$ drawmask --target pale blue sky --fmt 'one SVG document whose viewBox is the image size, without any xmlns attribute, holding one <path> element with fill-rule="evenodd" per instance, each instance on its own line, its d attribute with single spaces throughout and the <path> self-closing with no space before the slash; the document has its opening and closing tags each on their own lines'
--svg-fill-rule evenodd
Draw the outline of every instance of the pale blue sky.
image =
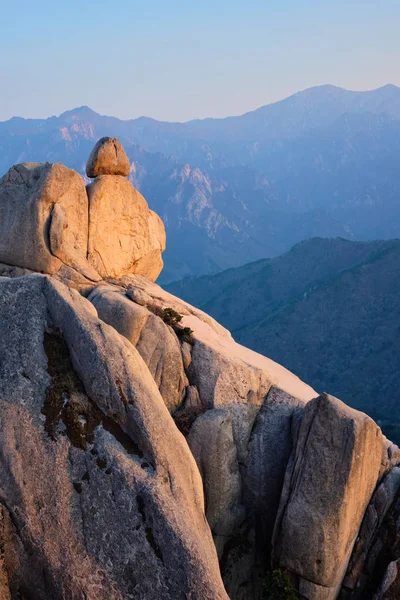
<svg viewBox="0 0 400 600">
<path fill-rule="evenodd" d="M 167 120 L 186 120 L 199 117 L 239 114 L 311 86 L 329 83 L 356 90 L 374 88 L 390 82 L 400 86 L 400 0 L 230 0 L 204 0 L 200 2 L 173 0 L 66 1 L 30 0 L 0 0 L 1 13 L 0 32 L 0 121 L 15 115 L 30 117 L 46 117 L 85 104 L 101 113 L 127 118 L 145 115 Z"/>
</svg>

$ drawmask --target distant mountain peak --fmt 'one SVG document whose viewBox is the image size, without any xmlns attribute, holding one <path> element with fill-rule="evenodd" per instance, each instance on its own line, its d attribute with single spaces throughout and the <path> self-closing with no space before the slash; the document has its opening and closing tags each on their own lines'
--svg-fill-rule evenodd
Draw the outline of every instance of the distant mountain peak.
<svg viewBox="0 0 400 600">
<path fill-rule="evenodd" d="M 100 115 L 86 105 L 82 105 L 82 106 L 66 111 L 61 114 L 59 118 L 61 119 L 66 118 L 88 118 Z"/>
<path fill-rule="evenodd" d="M 400 87 L 395 85 L 396 84 L 389 83 L 387 84 L 386 84 L 376 89 L 385 90 L 400 90 Z"/>
</svg>

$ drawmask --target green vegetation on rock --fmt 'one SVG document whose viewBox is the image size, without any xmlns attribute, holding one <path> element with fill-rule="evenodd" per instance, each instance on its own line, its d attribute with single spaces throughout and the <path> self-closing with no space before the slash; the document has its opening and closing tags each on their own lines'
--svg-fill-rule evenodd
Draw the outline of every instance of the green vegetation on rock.
<svg viewBox="0 0 400 600">
<path fill-rule="evenodd" d="M 264 589 L 263 600 L 298 600 L 299 597 L 297 592 L 286 573 L 279 568 L 268 573 L 265 578 L 263 587 Z"/>
</svg>

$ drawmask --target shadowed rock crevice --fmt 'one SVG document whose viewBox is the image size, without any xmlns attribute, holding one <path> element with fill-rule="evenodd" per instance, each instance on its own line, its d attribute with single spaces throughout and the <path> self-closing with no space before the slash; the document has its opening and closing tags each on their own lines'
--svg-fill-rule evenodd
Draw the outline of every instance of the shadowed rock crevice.
<svg viewBox="0 0 400 600">
<path fill-rule="evenodd" d="M 57 574 L 54 573 L 41 548 L 37 546 L 36 542 L 25 529 L 23 518 L 6 503 L 4 498 L 0 498 L 0 600 L 37 600 L 43 598 L 47 600 L 59 600 L 59 593 L 57 589 Z M 21 558 L 30 563 L 31 567 L 28 582 L 19 581 L 19 570 L 25 566 L 20 564 Z"/>
<path fill-rule="evenodd" d="M 147 517 L 145 509 L 145 502 L 142 495 L 138 494 L 136 497 L 137 506 L 143 522 L 145 528 L 146 538 L 148 542 L 152 548 L 156 557 L 164 564 L 162 553 L 155 539 L 151 525 Z"/>
<path fill-rule="evenodd" d="M 85 450 L 87 443 L 93 444 L 94 431 L 101 421 L 101 413 L 87 398 L 83 384 L 73 368 L 68 349 L 60 329 L 53 327 L 44 332 L 44 347 L 48 361 L 48 371 L 51 379 L 46 392 L 46 397 L 42 412 L 46 417 L 45 430 L 53 440 L 57 440 L 57 429 L 61 420 L 64 425 L 66 433 L 72 444 Z"/>
<path fill-rule="evenodd" d="M 82 382 L 73 367 L 67 345 L 59 328 L 53 327 L 44 332 L 44 347 L 48 360 L 48 370 L 51 380 L 46 392 L 46 397 L 42 412 L 46 416 L 45 430 L 55 442 L 60 421 L 64 424 L 66 434 L 74 446 L 85 450 L 88 444 L 93 444 L 95 431 L 98 426 L 102 425 L 104 429 L 113 435 L 129 455 L 135 455 L 142 460 L 144 455 L 137 443 L 129 437 L 113 419 L 103 414 L 87 396 Z M 123 393 L 121 383 L 116 381 L 117 385 Z"/>
<path fill-rule="evenodd" d="M 383 480 L 377 489 L 366 512 L 364 519 L 349 566 L 339 598 L 343 600 L 351 599 L 362 600 L 368 593 L 372 597 L 378 592 L 388 566 L 396 561 L 400 560 L 400 533 L 399 529 L 400 509 L 400 491 L 397 481 L 395 497 L 390 503 L 391 496 L 388 492 L 389 485 Z M 397 585 L 393 587 L 387 596 L 376 596 L 381 600 L 396 599 L 400 596 L 392 595 L 400 589 L 400 577 Z M 396 468 L 386 477 L 387 481 L 400 469 Z"/>
</svg>

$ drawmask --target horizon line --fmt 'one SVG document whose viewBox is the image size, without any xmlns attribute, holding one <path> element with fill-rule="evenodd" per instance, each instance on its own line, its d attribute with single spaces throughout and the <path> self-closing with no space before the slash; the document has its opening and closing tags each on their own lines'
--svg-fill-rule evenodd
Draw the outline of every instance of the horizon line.
<svg viewBox="0 0 400 600">
<path fill-rule="evenodd" d="M 253 109 L 236 115 L 228 115 L 224 117 L 206 117 L 190 119 L 186 121 L 172 121 L 156 119 L 152 117 L 144 115 L 125 119 L 109 114 L 102 114 L 93 109 L 89 106 L 84 104 L 61 112 L 61 113 L 42 118 L 38 117 L 24 117 L 19 115 L 15 115 L 7 119 L 0 121 L 0 125 L 14 120 L 35 121 L 47 121 L 54 118 L 58 119 L 67 114 L 84 109 L 88 109 L 92 113 L 101 117 L 117 119 L 122 122 L 129 122 L 143 119 L 153 121 L 159 123 L 165 123 L 173 125 L 184 125 L 196 122 L 213 121 L 219 121 L 229 119 L 239 118 L 265 108 L 278 104 L 296 96 L 314 90 L 324 88 L 330 88 L 354 94 L 366 94 L 389 88 L 394 88 L 400 91 L 400 86 L 390 83 L 385 84 L 376 88 L 372 88 L 364 90 L 353 90 L 327 83 L 313 86 L 299 90 L 278 100 L 265 104 L 260 105 Z"/>
</svg>

